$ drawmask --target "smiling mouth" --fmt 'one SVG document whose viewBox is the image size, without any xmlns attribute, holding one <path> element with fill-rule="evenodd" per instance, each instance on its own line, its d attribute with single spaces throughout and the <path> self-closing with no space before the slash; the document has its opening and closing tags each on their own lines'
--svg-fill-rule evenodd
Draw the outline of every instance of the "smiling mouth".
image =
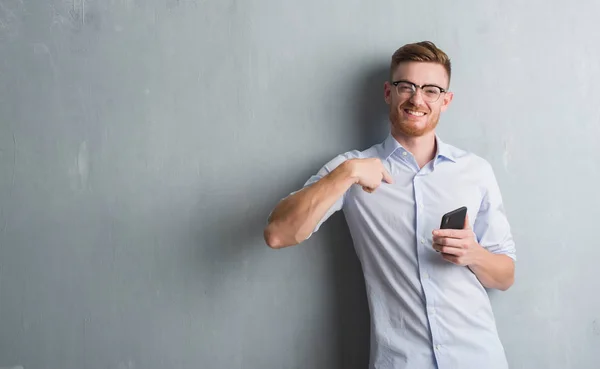
<svg viewBox="0 0 600 369">
<path fill-rule="evenodd" d="M 407 109 L 403 109 L 405 110 L 403 111 L 409 115 L 417 117 L 421 117 L 427 114 L 424 112 Z"/>
</svg>

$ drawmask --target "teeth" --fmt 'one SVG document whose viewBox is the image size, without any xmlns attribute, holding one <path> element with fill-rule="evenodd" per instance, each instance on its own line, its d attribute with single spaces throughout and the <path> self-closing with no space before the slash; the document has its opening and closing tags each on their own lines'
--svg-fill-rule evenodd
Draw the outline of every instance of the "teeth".
<svg viewBox="0 0 600 369">
<path fill-rule="evenodd" d="M 422 116 L 426 114 L 423 112 L 414 111 L 410 110 L 407 110 L 408 113 L 412 115 L 418 116 Z"/>
</svg>

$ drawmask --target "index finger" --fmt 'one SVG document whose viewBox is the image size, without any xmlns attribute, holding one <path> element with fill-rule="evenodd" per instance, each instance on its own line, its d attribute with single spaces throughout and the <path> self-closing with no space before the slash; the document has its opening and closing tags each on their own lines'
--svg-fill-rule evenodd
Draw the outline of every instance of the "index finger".
<svg viewBox="0 0 600 369">
<path fill-rule="evenodd" d="M 392 177 L 388 171 L 384 168 L 382 173 L 383 177 L 383 179 L 386 183 L 391 184 L 395 181 L 393 179 Z"/>
<path fill-rule="evenodd" d="M 463 230 L 453 229 L 437 229 L 432 231 L 433 235 L 440 237 L 457 238 L 462 238 L 466 237 L 466 230 L 462 229 Z"/>
</svg>

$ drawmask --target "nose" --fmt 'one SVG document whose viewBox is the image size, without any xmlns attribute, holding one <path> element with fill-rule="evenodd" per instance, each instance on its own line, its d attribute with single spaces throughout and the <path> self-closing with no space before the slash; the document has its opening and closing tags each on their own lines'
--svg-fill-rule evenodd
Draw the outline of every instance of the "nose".
<svg viewBox="0 0 600 369">
<path fill-rule="evenodd" d="M 424 102 L 423 98 L 421 94 L 421 90 L 420 88 L 416 88 L 411 97 L 409 100 L 413 105 L 418 106 L 424 105 Z"/>
</svg>

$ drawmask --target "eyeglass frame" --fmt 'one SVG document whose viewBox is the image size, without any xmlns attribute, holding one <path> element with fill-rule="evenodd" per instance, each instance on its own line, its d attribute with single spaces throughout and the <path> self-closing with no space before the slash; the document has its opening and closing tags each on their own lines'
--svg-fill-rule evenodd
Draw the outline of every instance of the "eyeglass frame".
<svg viewBox="0 0 600 369">
<path fill-rule="evenodd" d="M 396 81 L 392 81 L 391 84 L 394 85 L 397 94 L 400 95 L 398 91 L 398 84 L 401 83 L 406 83 L 413 86 L 412 87 L 413 91 L 412 90 L 411 96 L 412 96 L 416 93 L 417 89 L 421 89 L 422 90 L 427 87 L 434 87 L 439 89 L 440 90 L 440 94 L 437 99 L 432 101 L 427 101 L 430 102 L 437 102 L 442 94 L 448 92 L 448 90 L 441 87 L 437 85 L 433 84 L 418 85 L 414 83 L 407 80 L 398 80 Z"/>
</svg>

